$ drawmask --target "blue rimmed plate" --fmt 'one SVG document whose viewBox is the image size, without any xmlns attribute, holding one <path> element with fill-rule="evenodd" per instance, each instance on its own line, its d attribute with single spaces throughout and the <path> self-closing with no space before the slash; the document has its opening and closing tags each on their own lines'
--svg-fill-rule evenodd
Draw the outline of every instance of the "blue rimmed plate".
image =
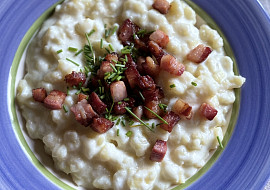
<svg viewBox="0 0 270 190">
<path fill-rule="evenodd" d="M 256 0 L 232 0 L 228 1 L 214 0 L 194 0 L 192 1 L 200 7 L 213 18 L 223 32 L 232 48 L 241 75 L 248 79 L 242 89 L 240 111 L 238 119 L 230 140 L 226 148 L 215 163 L 206 173 L 193 183 L 186 188 L 189 189 L 261 189 L 270 175 L 269 138 L 270 134 L 270 120 L 269 95 L 270 89 L 268 73 L 270 73 L 270 56 L 268 52 L 270 48 L 270 24 L 269 20 Z M 19 131 L 12 124 L 15 118 L 10 113 L 15 103 L 9 100 L 15 98 L 9 92 L 10 84 L 14 76 L 10 69 L 20 43 L 23 39 L 26 33 L 40 16 L 47 17 L 51 11 L 50 7 L 58 1 L 54 0 L 31 0 L 27 1 L 19 0 L 2 0 L 0 10 L 0 77 L 3 82 L 3 86 L 0 90 L 0 102 L 2 106 L 0 117 L 1 132 L 0 137 L 0 189 L 57 189 L 61 188 L 68 189 L 72 189 L 49 172 L 43 171 L 43 167 L 27 149 Z"/>
</svg>

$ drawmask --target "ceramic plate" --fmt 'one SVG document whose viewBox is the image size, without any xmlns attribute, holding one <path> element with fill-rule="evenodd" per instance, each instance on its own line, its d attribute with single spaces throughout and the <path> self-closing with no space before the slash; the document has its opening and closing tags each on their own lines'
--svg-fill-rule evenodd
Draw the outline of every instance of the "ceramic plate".
<svg viewBox="0 0 270 190">
<path fill-rule="evenodd" d="M 192 2 L 188 1 L 209 24 L 222 32 L 227 40 L 227 52 L 230 56 L 234 56 L 240 74 L 247 79 L 241 91 L 240 99 L 235 106 L 240 108 L 238 116 L 236 111 L 232 116 L 231 127 L 224 142 L 228 146 L 223 150 L 219 149 L 207 165 L 194 177 L 185 184 L 176 189 L 195 189 L 262 189 L 270 175 L 270 97 L 270 76 L 270 21 L 266 14 L 256 0 L 232 0 L 228 1 L 216 0 L 193 0 Z M 1 128 L 0 139 L 0 189 L 32 189 L 73 189 L 69 183 L 62 180 L 49 169 L 44 167 L 32 152 L 33 147 L 29 147 L 21 129 L 18 125 L 16 114 L 14 97 L 15 93 L 14 89 L 19 62 L 28 42 L 43 20 L 50 15 L 57 0 L 2 0 L 0 10 L 0 78 L 3 84 L 0 90 L 0 102 L 1 106 L 0 123 Z"/>
</svg>

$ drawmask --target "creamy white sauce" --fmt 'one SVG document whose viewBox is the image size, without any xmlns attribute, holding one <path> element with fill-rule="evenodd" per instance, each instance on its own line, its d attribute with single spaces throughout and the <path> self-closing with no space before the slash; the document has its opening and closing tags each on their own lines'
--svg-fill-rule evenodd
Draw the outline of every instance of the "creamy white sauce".
<svg viewBox="0 0 270 190">
<path fill-rule="evenodd" d="M 41 139 L 45 145 L 46 152 L 52 155 L 56 167 L 66 173 L 71 175 L 76 185 L 91 189 L 95 188 L 106 189 L 167 189 L 178 184 L 183 183 L 205 165 L 212 151 L 218 147 L 217 135 L 222 140 L 228 124 L 233 102 L 235 101 L 234 88 L 240 88 L 246 79 L 233 73 L 233 61 L 225 55 L 223 48 L 223 41 L 217 32 L 206 25 L 196 23 L 196 13 L 185 3 L 179 0 L 170 1 L 171 8 L 168 14 L 162 15 L 152 8 L 153 0 L 69 0 L 57 6 L 54 15 L 46 21 L 29 47 L 26 59 L 26 75 L 19 83 L 17 97 L 26 125 L 29 136 L 34 139 Z M 90 36 L 90 40 L 97 55 L 102 55 L 107 52 L 104 48 L 100 49 L 100 39 L 103 39 L 104 47 L 111 44 L 118 53 L 123 47 L 116 34 L 104 39 L 104 24 L 109 28 L 120 25 L 127 17 L 142 28 L 149 30 L 160 29 L 169 35 L 170 41 L 165 50 L 174 56 L 185 65 L 186 70 L 181 77 L 173 76 L 166 72 L 161 72 L 156 80 L 165 92 L 165 97 L 162 101 L 167 104 L 169 111 L 177 99 L 181 98 L 192 106 L 194 114 L 191 120 L 182 120 L 176 125 L 171 134 L 158 127 L 154 133 L 143 127 L 124 127 L 120 124 L 114 127 L 104 134 L 99 134 L 79 124 L 70 110 L 67 114 L 64 110 L 49 110 L 32 99 L 32 89 L 42 87 L 49 92 L 56 89 L 66 92 L 65 76 L 73 71 L 80 71 L 84 66 L 83 54 L 75 56 L 73 52 L 68 51 L 68 47 L 82 48 L 87 42 L 84 34 L 94 29 L 94 33 Z M 188 52 L 199 44 L 204 44 L 214 49 L 207 60 L 200 64 L 195 64 L 185 59 Z M 164 159 L 160 164 L 149 160 L 151 149 L 157 139 L 166 140 L 168 145 L 168 150 Z M 217 116 L 211 121 L 206 120 L 199 115 L 198 108 L 203 102 L 207 102 L 218 110 Z M 69 108 L 77 102 L 76 89 L 70 91 L 64 103 Z M 80 64 L 79 67 L 66 60 L 66 57 Z M 126 136 L 127 131 L 133 131 L 131 138 Z M 175 84 L 176 88 L 170 88 L 170 84 Z M 155 119 L 148 123 L 159 123 Z M 190 82 L 198 83 L 195 88 Z M 62 53 L 56 54 L 62 48 Z M 116 135 L 119 128 L 119 136 Z"/>
</svg>

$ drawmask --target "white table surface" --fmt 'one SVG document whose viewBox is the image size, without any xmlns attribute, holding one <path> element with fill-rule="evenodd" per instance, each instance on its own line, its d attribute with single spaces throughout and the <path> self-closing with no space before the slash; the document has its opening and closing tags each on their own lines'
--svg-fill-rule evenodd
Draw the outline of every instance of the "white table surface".
<svg viewBox="0 0 270 190">
<path fill-rule="evenodd" d="M 259 0 L 266 11 L 270 16 L 270 0 Z M 265 187 L 264 186 L 264 190 L 270 190 L 270 181 L 269 179 Z"/>
</svg>

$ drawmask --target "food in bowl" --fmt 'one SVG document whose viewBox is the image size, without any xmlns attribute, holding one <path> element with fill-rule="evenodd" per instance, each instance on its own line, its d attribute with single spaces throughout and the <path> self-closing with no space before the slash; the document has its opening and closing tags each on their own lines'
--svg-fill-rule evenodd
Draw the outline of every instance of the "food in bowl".
<svg viewBox="0 0 270 190">
<path fill-rule="evenodd" d="M 34 139 L 41 139 L 44 143 L 46 152 L 52 156 L 56 168 L 71 175 L 76 185 L 91 189 L 167 189 L 184 182 L 204 166 L 213 152 L 220 145 L 228 125 L 233 104 L 235 100 L 234 88 L 240 88 L 246 79 L 233 73 L 233 61 L 224 53 L 223 40 L 217 32 L 201 22 L 195 12 L 185 2 L 178 0 L 169 1 L 163 0 L 102 0 L 98 1 L 82 0 L 67 0 L 56 7 L 55 12 L 43 25 L 32 41 L 27 51 L 26 64 L 26 74 L 18 85 L 17 100 L 24 118 L 29 136 Z"/>
</svg>

